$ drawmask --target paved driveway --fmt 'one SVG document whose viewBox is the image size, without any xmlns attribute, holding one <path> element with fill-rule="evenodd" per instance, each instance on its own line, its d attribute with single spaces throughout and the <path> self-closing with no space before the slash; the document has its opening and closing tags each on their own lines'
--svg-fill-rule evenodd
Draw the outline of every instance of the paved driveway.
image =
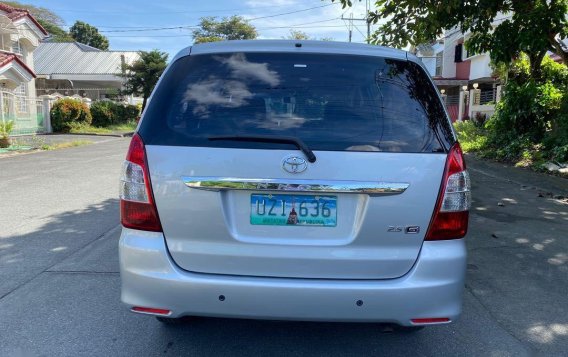
<svg viewBox="0 0 568 357">
<path fill-rule="evenodd" d="M 128 139 L 113 138 L 88 146 L 0 159 L 0 355 L 78 356 L 85 355 L 247 355 L 479 355 L 487 356 L 566 355 L 568 343 L 568 204 L 552 197 L 560 195 L 568 196 L 568 181 L 524 172 L 496 165 L 469 160 L 475 200 L 471 217 L 471 229 L 467 239 L 470 253 L 463 316 L 454 324 L 426 329 L 415 334 L 389 333 L 375 324 L 343 324 L 204 319 L 176 328 L 165 327 L 153 319 L 129 313 L 119 302 L 119 280 L 117 254 L 118 227 L 117 182 L 121 162 L 128 144 Z"/>
</svg>

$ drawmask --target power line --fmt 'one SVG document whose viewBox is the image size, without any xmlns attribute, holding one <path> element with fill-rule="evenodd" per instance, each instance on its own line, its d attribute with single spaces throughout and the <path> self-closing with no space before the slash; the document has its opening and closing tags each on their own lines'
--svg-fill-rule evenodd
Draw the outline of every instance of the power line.
<svg viewBox="0 0 568 357">
<path fill-rule="evenodd" d="M 352 13 L 351 13 L 349 18 L 344 18 L 342 14 L 341 20 L 348 20 L 349 22 L 348 30 L 349 32 L 349 42 L 351 42 L 353 28 L 355 28 L 365 39 L 365 35 L 359 30 L 358 26 L 354 25 L 354 21 L 365 21 L 367 26 L 367 31 L 366 42 L 369 43 L 370 41 L 371 22 L 370 19 L 370 0 L 366 0 L 366 8 L 365 17 L 363 18 L 354 18 Z"/>
<path fill-rule="evenodd" d="M 260 19 L 269 18 L 280 16 L 282 16 L 296 13 L 303 12 L 315 9 L 327 7 L 335 5 L 337 5 L 340 3 L 329 3 L 331 4 L 322 5 L 305 9 L 298 10 L 279 14 L 270 15 L 259 17 L 249 19 L 245 19 L 248 21 L 252 21 Z"/>
<path fill-rule="evenodd" d="M 288 4 L 284 4 L 280 5 L 261 6 L 245 7 L 229 9 L 205 10 L 195 10 L 179 11 L 175 10 L 169 11 L 128 11 L 129 15 L 144 14 L 168 14 L 191 13 L 218 13 L 261 9 L 267 8 L 284 7 L 291 6 Z M 64 9 L 50 8 L 51 11 L 57 12 L 80 13 L 94 13 L 117 14 L 123 14 L 126 12 L 123 10 L 79 10 L 66 8 Z"/>
<path fill-rule="evenodd" d="M 118 30 L 100 31 L 98 32 L 110 33 L 133 32 L 158 31 L 165 30 L 185 29 L 189 29 L 198 28 L 201 26 L 195 25 L 181 25 L 179 26 L 165 27 L 145 28 L 141 29 L 123 30 Z M 311 24 L 327 22 L 340 19 L 339 17 L 335 17 L 330 19 L 324 20 L 315 21 L 306 23 L 291 25 L 285 27 L 292 27 Z M 260 30 L 261 28 L 257 28 Z"/>
<path fill-rule="evenodd" d="M 106 36 L 109 38 L 167 38 L 186 37 L 190 37 L 191 35 L 190 33 L 183 35 L 125 35 L 114 35 Z M 327 26 L 280 26 L 274 27 L 258 28 L 258 30 L 263 30 L 284 29 L 297 29 L 320 28 L 341 28 L 345 25 L 329 25 Z"/>
<path fill-rule="evenodd" d="M 148 28 L 138 27 L 130 29 L 112 30 L 99 30 L 99 32 L 104 33 L 134 32 L 153 31 L 171 30 L 178 29 L 184 29 L 199 28 L 199 25 L 178 25 L 180 26 L 158 27 Z M 245 19 L 247 21 L 254 21 L 256 20 L 270 18 L 288 15 L 303 12 L 310 11 L 315 9 L 327 7 L 339 4 L 337 3 L 328 4 L 297 10 L 275 14 L 257 17 Z M 104 26 L 95 26 L 96 27 L 100 27 L 104 28 Z M 68 27 L 70 26 L 66 25 Z"/>
</svg>

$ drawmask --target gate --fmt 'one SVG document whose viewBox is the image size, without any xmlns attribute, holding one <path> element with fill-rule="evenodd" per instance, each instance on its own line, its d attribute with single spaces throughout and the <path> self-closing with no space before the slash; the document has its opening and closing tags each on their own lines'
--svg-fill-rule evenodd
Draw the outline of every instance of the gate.
<svg viewBox="0 0 568 357">
<path fill-rule="evenodd" d="M 4 122 L 10 121 L 14 121 L 14 129 L 10 135 L 16 135 L 37 134 L 46 132 L 45 123 L 45 116 L 43 108 L 43 101 L 40 99 L 17 96 L 9 92 L 1 92 L 0 94 L 2 107 L 0 113 L 2 114 L 0 119 Z"/>
<path fill-rule="evenodd" d="M 454 122 L 458 119 L 459 113 L 459 95 L 448 95 L 445 102 L 447 110 L 452 122 Z"/>
</svg>

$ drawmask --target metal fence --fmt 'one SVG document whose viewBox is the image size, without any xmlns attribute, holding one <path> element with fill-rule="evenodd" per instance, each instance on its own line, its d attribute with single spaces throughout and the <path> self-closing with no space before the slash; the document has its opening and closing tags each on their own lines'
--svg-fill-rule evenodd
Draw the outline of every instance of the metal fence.
<svg viewBox="0 0 568 357">
<path fill-rule="evenodd" d="M 485 105 L 491 103 L 495 103 L 496 99 L 496 91 L 495 89 L 492 89 L 488 90 L 482 90 L 479 95 L 479 102 L 478 100 L 479 105 Z"/>
<path fill-rule="evenodd" d="M 1 91 L 0 94 L 0 120 L 3 122 L 14 121 L 14 129 L 10 135 L 19 135 L 30 134 L 45 133 L 46 129 L 45 122 L 45 115 L 42 99 L 24 97 L 14 95 L 14 93 Z"/>
</svg>

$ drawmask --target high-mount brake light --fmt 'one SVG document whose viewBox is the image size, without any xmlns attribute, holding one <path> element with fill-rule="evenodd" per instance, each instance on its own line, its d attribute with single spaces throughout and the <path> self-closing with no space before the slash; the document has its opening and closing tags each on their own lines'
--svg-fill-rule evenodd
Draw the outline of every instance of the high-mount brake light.
<svg viewBox="0 0 568 357">
<path fill-rule="evenodd" d="M 470 181 L 460 145 L 457 143 L 453 145 L 448 154 L 441 187 L 433 215 L 425 240 L 442 240 L 459 239 L 466 235 L 468 227 L 469 210 L 471 203 L 471 188 Z"/>
<path fill-rule="evenodd" d="M 140 136 L 136 133 L 132 138 L 125 162 L 123 163 L 122 172 L 120 183 L 120 200 L 121 222 L 124 227 L 129 228 L 148 231 L 162 231 L 161 225 L 152 193 L 148 168 L 144 144 Z"/>
</svg>

